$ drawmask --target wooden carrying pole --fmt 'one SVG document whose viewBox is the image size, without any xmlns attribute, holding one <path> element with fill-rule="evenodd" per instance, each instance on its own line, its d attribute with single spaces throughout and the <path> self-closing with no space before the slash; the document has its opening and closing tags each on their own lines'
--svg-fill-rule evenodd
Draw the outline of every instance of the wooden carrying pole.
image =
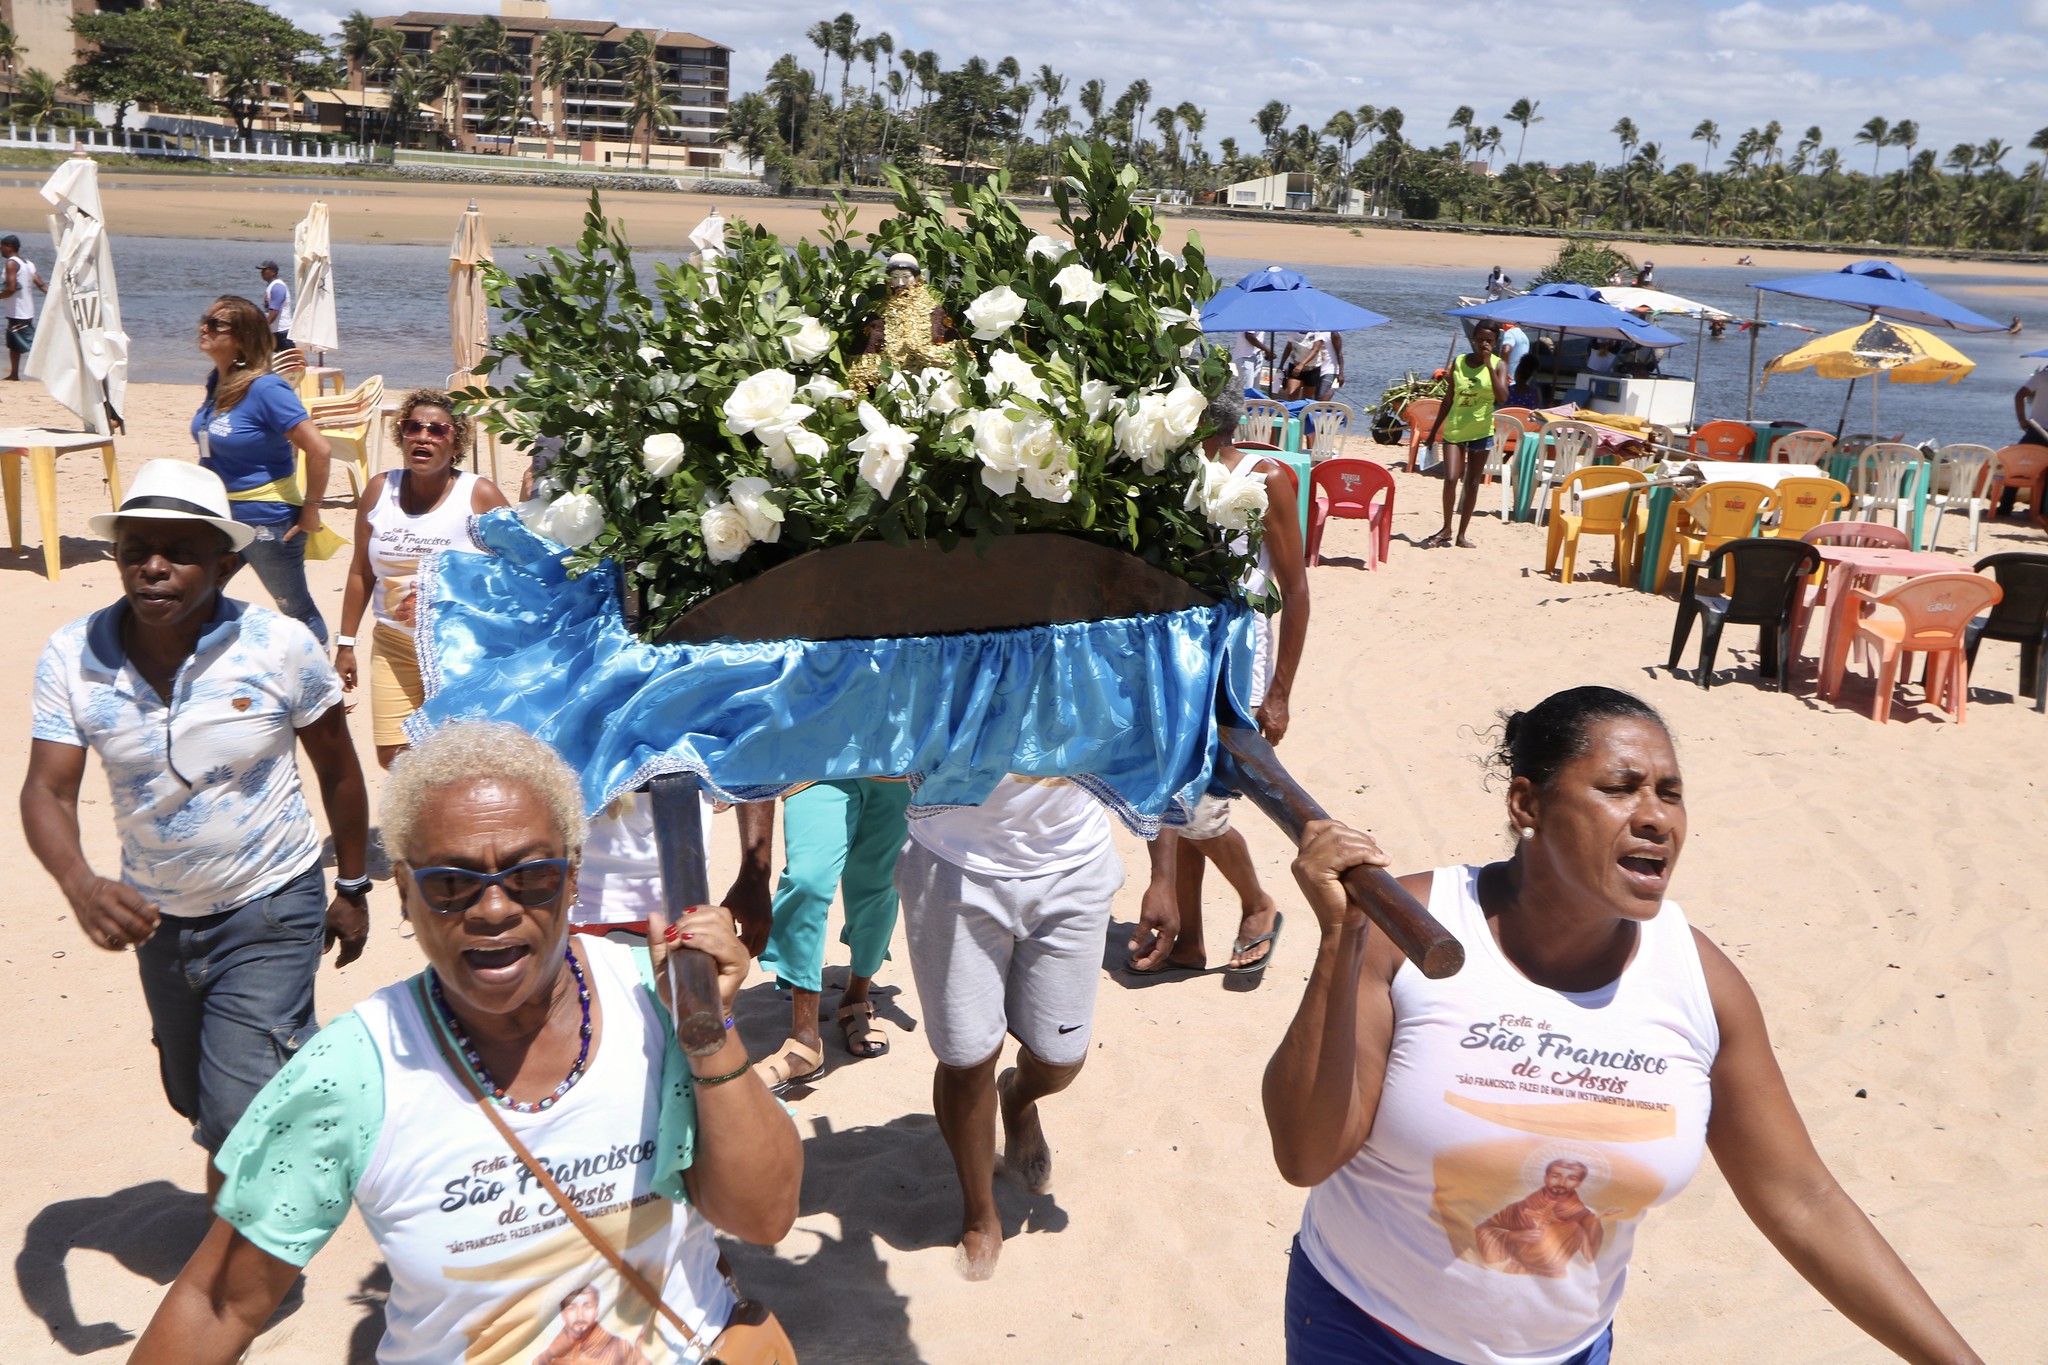
<svg viewBox="0 0 2048 1365">
<path fill-rule="evenodd" d="M 664 905 L 671 923 L 711 900 L 708 888 L 708 853 L 704 844 L 699 781 L 694 774 L 684 773 L 653 778 L 649 788 L 663 884 Z M 706 1056 L 721 1049 L 725 1039 L 724 1010 L 715 961 L 703 951 L 671 947 L 666 959 L 678 1040 L 687 1056 Z"/>
<path fill-rule="evenodd" d="M 1351 904 L 1373 921 L 1426 977 L 1436 979 L 1457 974 L 1466 958 L 1461 944 L 1384 869 L 1361 866 L 1349 870 L 1340 878 Z M 1226 724 L 1219 727 L 1219 769 L 1225 783 L 1238 787 L 1297 844 L 1309 822 L 1330 819 L 1326 811 L 1284 769 L 1271 745 L 1254 729 Z"/>
</svg>

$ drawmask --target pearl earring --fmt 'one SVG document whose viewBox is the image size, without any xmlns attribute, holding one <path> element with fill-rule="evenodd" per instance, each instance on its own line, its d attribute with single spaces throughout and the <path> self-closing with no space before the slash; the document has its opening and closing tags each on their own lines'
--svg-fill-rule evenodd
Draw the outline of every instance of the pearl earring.
<svg viewBox="0 0 2048 1365">
<path fill-rule="evenodd" d="M 1536 831 L 1534 827 L 1524 826 L 1520 830 L 1520 837 L 1525 842 L 1533 840 L 1536 836 Z"/>
</svg>

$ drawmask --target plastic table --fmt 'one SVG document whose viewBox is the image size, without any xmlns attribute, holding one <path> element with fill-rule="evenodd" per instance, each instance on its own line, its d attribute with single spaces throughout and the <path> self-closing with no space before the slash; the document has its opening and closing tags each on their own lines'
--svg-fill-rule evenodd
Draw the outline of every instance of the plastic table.
<svg viewBox="0 0 2048 1365">
<path fill-rule="evenodd" d="M 1860 580 L 1890 577 L 1909 579 L 1936 573 L 1967 571 L 1966 563 L 1946 554 L 1891 548 L 1823 545 L 1816 547 L 1829 570 L 1825 583 L 1825 631 L 1820 663 L 1818 695 L 1831 701 L 1839 691 L 1854 633 L 1855 587 Z"/>
<path fill-rule="evenodd" d="M 1299 491 L 1298 510 L 1302 534 L 1306 543 L 1309 506 L 1313 496 L 1311 482 L 1312 462 L 1308 454 L 1300 450 L 1298 441 L 1287 448 L 1277 451 L 1258 446 L 1251 452 L 1260 457 L 1277 461 L 1288 466 L 1295 474 Z M 1291 421 L 1290 427 L 1299 425 Z"/>
<path fill-rule="evenodd" d="M 122 490 L 113 437 L 96 433 L 61 432 L 35 428 L 0 428 L 0 486 L 4 486 L 4 500 L 11 549 L 21 550 L 20 464 L 23 456 L 28 457 L 38 505 L 47 580 L 58 580 L 62 550 L 57 515 L 56 460 L 59 455 L 96 449 L 101 454 L 110 491 L 112 511 L 120 508 Z"/>
</svg>

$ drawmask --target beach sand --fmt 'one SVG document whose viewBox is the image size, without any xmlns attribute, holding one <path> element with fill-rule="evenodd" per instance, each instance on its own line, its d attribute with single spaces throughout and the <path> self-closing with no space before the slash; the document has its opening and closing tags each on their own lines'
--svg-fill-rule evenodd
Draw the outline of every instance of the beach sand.
<svg viewBox="0 0 2048 1365">
<path fill-rule="evenodd" d="M 1480 764 L 1495 712 L 1583 682 L 1631 688 L 1665 710 L 1679 738 L 1693 832 L 1674 895 L 1755 983 L 1795 1096 L 1832 1167 L 1988 1361 L 2037 1360 L 2048 1325 L 2048 1151 L 2041 1004 L 2048 977 L 2039 827 L 2048 720 L 2013 702 L 2015 649 L 1986 645 L 1967 726 L 1904 713 L 1882 728 L 1859 711 L 1868 686 L 1852 681 L 1845 709 L 1814 700 L 1809 666 L 1789 696 L 1755 685 L 1755 633 L 1731 628 L 1721 663 L 1735 674 L 1709 692 L 1664 671 L 1673 604 L 1616 586 L 1602 541 L 1581 553 L 1582 580 L 1566 587 L 1541 574 L 1542 530 L 1480 518 L 1473 551 L 1413 548 L 1437 523 L 1438 482 L 1401 472 L 1391 563 L 1364 573 L 1358 527 L 1331 527 L 1285 759 L 1334 814 L 1374 831 L 1402 870 L 1503 856 L 1509 845 L 1499 793 Z M 809 1365 L 1278 1360 L 1286 1255 L 1304 1198 L 1275 1175 L 1259 1104 L 1259 1075 L 1296 1004 L 1315 950 L 1314 923 L 1290 885 L 1285 840 L 1244 807 L 1239 822 L 1289 919 L 1272 967 L 1257 985 L 1219 975 L 1142 985 L 1105 972 L 1091 1063 L 1043 1112 L 1058 1164 L 1049 1196 L 1002 1185 L 1011 1236 L 991 1284 L 966 1285 L 951 1268 L 959 1208 L 950 1165 L 928 1109 L 931 1062 L 902 944 L 880 978 L 896 1043 L 886 1058 L 852 1064 L 829 1030 L 831 1073 L 791 1101 L 808 1146 L 801 1220 L 779 1249 L 733 1248 L 741 1280 L 780 1313 Z M 133 965 L 89 947 L 9 819 L 0 844 L 15 873 L 1 889 L 8 1096 L 16 1118 L 0 1136 L 0 1225 L 17 1229 L 15 1293 L 0 1295 L 0 1355 L 11 1361 L 120 1360 L 203 1225 L 200 1154 L 162 1100 Z M 1617 1333 L 1629 1362 L 1864 1362 L 1888 1358 L 1802 1283 L 1748 1223 L 1710 1162 L 1687 1192 L 1646 1220 Z M 0 637 L 0 675 L 21 737 L 35 657 L 51 630 L 115 597 L 115 572 L 84 520 L 105 505 L 96 462 L 77 459 L 61 475 L 64 578 L 45 582 L 30 508 L 27 550 L 4 558 L 19 628 Z M 370 1361 L 381 1272 L 367 1235 L 353 1218 L 311 1267 L 291 1308 L 248 1359 L 302 1365 Z M 323 1018 L 421 965 L 382 882 L 365 958 L 320 980 Z M 182 453 L 196 388 L 136 386 L 121 465 Z M 80 805 L 87 853 L 106 872 L 117 862 L 105 786 L 95 762 Z M 770 984 L 751 984 L 741 1024 L 757 1056 L 781 1040 L 788 1012 Z M 1143 847 L 1120 835 L 1129 876 L 1103 960 L 1116 963 L 1143 884 Z M 0 393 L 9 422 L 66 420 L 32 385 Z M 330 621 L 339 607 L 343 561 L 313 566 L 313 582 Z M 2042 546 L 2011 522 L 1987 529 L 1980 552 Z M 1210 940 L 1219 959 L 1233 919 L 1212 876 Z M 713 885 L 723 887 L 736 837 L 721 818 Z M 0 760 L 9 790 L 21 779 L 27 745 L 17 739 Z M 368 765 L 368 706 L 350 718 Z M 328 520 L 349 524 L 338 478 Z M 845 969 L 835 944 L 825 1006 Z"/>
<path fill-rule="evenodd" d="M 326 198 L 336 243 L 445 244 L 468 201 L 476 200 L 499 246 L 542 247 L 575 241 L 581 233 L 587 190 L 312 177 L 202 177 L 106 170 L 100 177 L 109 224 L 121 234 L 289 244 L 292 229 L 313 198 Z M 1192 229 L 1212 259 L 1284 261 L 1296 265 L 1439 267 L 1473 270 L 1475 290 L 1496 263 L 1525 281 L 1553 258 L 1559 242 L 1554 238 L 1359 225 L 1262 221 L 1255 217 L 1191 217 L 1161 211 L 1162 240 L 1176 247 Z M 819 233 L 822 201 L 715 197 L 607 190 L 603 204 L 638 248 L 688 250 L 688 233 L 711 209 L 767 227 L 785 240 Z M 1745 253 L 1766 274 L 1806 273 L 1830 268 L 1828 255 L 1805 251 L 1625 243 L 1626 251 L 1665 265 L 1734 266 Z M 41 233 L 49 208 L 34 189 L 44 177 L 25 172 L 0 189 L 0 222 L 12 231 Z M 2048 265 L 1911 259 L 1907 268 L 1921 275 L 1991 274 L 2048 283 Z M 893 212 L 885 203 L 859 203 L 855 229 L 865 233 Z M 1880 247 L 1844 245 L 1838 254 L 1846 260 L 1886 254 Z M 1054 222 L 1051 212 L 1033 209 L 1023 215 L 1037 229 Z"/>
</svg>

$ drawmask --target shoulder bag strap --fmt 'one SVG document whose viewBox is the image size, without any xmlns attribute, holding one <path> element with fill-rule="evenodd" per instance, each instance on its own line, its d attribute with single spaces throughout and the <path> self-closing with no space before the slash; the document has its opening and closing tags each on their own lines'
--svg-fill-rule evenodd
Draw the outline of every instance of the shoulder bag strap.
<svg viewBox="0 0 2048 1365">
<path fill-rule="evenodd" d="M 471 1072 L 454 1052 L 441 1021 L 435 1016 L 421 981 L 415 981 L 415 993 L 426 1022 L 448 1064 L 516 1156 L 589 1243 L 640 1296 L 684 1335 L 685 1341 L 694 1344 L 695 1335 L 679 1315 L 667 1305 L 657 1289 L 603 1236 L 562 1190 L 545 1167 L 528 1150 L 484 1093 Z"/>
</svg>

